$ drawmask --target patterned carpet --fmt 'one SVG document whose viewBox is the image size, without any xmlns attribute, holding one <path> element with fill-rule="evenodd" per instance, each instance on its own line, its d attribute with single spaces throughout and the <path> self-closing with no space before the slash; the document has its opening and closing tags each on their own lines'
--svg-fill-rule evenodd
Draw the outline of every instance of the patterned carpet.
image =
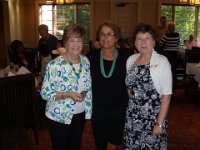
<svg viewBox="0 0 200 150">
<path fill-rule="evenodd" d="M 200 105 L 197 101 L 193 101 L 193 95 L 191 94 L 186 96 L 184 92 L 180 90 L 176 91 L 174 99 L 171 104 L 168 116 L 169 123 L 168 136 L 168 150 L 200 150 L 200 120 L 199 122 L 200 114 Z M 40 145 L 34 145 L 33 133 L 31 129 L 5 129 L 0 129 L 0 150 L 52 150 L 52 146 L 50 140 L 49 134 L 46 126 L 44 116 L 41 122 L 41 127 L 39 131 L 39 135 Z M 90 121 L 87 121 L 85 127 L 83 137 L 81 150 L 95 150 L 93 136 L 91 130 L 91 125 Z M 200 98 L 196 99 L 200 101 Z"/>
</svg>

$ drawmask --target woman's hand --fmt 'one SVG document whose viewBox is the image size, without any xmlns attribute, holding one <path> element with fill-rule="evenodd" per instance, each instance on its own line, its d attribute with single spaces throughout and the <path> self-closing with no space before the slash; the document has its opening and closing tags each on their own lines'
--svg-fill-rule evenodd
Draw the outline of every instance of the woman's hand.
<svg viewBox="0 0 200 150">
<path fill-rule="evenodd" d="M 85 97 L 80 93 L 74 92 L 69 92 L 69 97 L 73 100 L 77 102 L 82 102 L 83 101 Z"/>
<path fill-rule="evenodd" d="M 161 134 L 162 134 L 162 129 L 163 131 L 162 127 L 157 126 L 159 125 L 154 125 L 153 131 L 152 135 L 156 137 L 157 136 Z"/>
</svg>

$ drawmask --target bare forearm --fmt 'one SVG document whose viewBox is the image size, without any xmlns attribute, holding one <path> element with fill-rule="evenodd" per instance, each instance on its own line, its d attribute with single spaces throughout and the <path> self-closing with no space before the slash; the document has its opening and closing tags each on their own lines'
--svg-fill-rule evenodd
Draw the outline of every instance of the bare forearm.
<svg viewBox="0 0 200 150">
<path fill-rule="evenodd" d="M 56 99 L 55 97 L 56 101 L 58 100 L 62 100 L 67 98 L 71 98 L 71 96 L 70 92 L 57 92 L 56 95 Z"/>
<path fill-rule="evenodd" d="M 162 125 L 167 115 L 169 107 L 171 96 L 172 95 L 163 95 L 161 104 L 160 111 L 157 118 L 157 123 L 161 125 Z"/>
<path fill-rule="evenodd" d="M 64 99 L 69 98 L 73 100 L 73 101 L 80 102 L 84 100 L 84 96 L 80 93 L 76 92 L 71 91 L 73 92 L 57 92 L 56 95 L 56 99 L 55 97 L 56 101 L 61 100 L 66 100 Z"/>
</svg>

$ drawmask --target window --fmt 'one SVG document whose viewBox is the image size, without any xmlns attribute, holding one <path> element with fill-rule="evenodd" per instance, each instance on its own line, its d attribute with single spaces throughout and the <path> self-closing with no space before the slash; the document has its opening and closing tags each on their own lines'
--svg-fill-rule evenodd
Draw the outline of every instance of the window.
<svg viewBox="0 0 200 150">
<path fill-rule="evenodd" d="M 198 25 L 200 25 L 200 22 L 197 21 L 200 19 L 199 12 L 199 6 L 195 6 L 187 5 L 189 6 L 183 5 L 162 5 L 161 9 L 161 13 L 162 17 L 163 15 L 167 17 L 167 20 L 170 20 L 175 22 L 176 28 L 176 33 L 177 31 L 180 35 L 181 44 L 183 44 L 183 40 L 188 39 L 190 34 L 193 34 L 196 38 L 197 36 L 197 41 L 199 41 L 200 43 L 200 30 L 198 29 Z"/>
<path fill-rule="evenodd" d="M 88 4 L 74 4 L 70 5 L 42 5 L 40 6 L 39 17 L 39 24 L 44 24 L 48 25 L 49 29 L 49 33 L 53 34 L 54 35 L 60 40 L 62 40 L 63 31 L 66 25 L 70 24 L 71 23 L 78 23 L 84 27 L 86 31 L 86 42 L 87 46 L 89 44 L 90 36 L 90 5 Z"/>
</svg>

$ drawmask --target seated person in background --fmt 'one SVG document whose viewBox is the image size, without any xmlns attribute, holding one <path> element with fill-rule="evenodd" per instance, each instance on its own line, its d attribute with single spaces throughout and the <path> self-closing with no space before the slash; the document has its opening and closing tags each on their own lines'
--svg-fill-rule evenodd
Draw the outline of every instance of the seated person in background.
<svg viewBox="0 0 200 150">
<path fill-rule="evenodd" d="M 160 41 L 163 37 L 164 35 L 167 31 L 167 20 L 166 16 L 161 16 L 160 19 L 160 24 L 157 29 L 157 32 L 158 36 L 156 40 L 159 42 L 160 42 Z"/>
<path fill-rule="evenodd" d="M 41 91 L 39 90 L 41 90 L 41 86 L 45 73 L 47 64 L 52 60 L 51 56 L 48 52 L 48 46 L 47 48 L 46 44 L 43 44 L 39 47 L 41 48 L 37 51 L 39 51 L 39 55 L 41 56 L 41 68 L 37 75 L 37 82 L 38 80 L 37 90 Z"/>
<path fill-rule="evenodd" d="M 49 53 L 48 54 L 48 49 L 46 45 L 45 44 L 41 45 L 41 46 L 39 50 L 41 58 L 41 72 L 40 70 L 39 75 L 43 80 L 45 73 L 47 64 L 52 60 L 52 59 Z"/>
<path fill-rule="evenodd" d="M 42 25 L 39 25 L 38 30 L 39 34 L 41 37 L 39 40 L 37 49 L 39 50 L 41 46 L 41 45 L 46 44 L 46 45 L 48 49 L 48 55 L 49 53 L 52 57 L 53 58 L 57 57 L 56 56 L 51 54 L 52 50 L 56 50 L 57 49 L 58 39 L 54 36 L 53 35 L 48 33 L 48 26 L 44 24 L 40 24 Z"/>
<path fill-rule="evenodd" d="M 24 50 L 24 46 L 22 41 L 18 40 L 14 40 L 11 44 L 11 48 L 10 61 L 14 63 L 14 64 L 18 64 L 20 68 L 22 66 L 23 66 L 27 68 L 27 69 L 31 69 L 27 58 L 26 57 Z"/>
<path fill-rule="evenodd" d="M 186 47 L 186 49 L 193 49 L 191 48 L 197 46 L 197 43 L 195 38 L 194 35 L 190 35 L 189 38 L 189 40 L 185 40 L 184 43 L 184 44 Z"/>
<path fill-rule="evenodd" d="M 163 37 L 167 31 L 167 20 L 166 16 L 161 16 L 160 19 L 160 24 L 157 28 L 156 30 L 157 34 L 157 38 L 155 42 L 155 48 L 154 46 L 155 51 L 156 51 L 161 54 L 163 54 L 163 48 L 162 46 L 161 48 L 159 44 Z"/>
</svg>

